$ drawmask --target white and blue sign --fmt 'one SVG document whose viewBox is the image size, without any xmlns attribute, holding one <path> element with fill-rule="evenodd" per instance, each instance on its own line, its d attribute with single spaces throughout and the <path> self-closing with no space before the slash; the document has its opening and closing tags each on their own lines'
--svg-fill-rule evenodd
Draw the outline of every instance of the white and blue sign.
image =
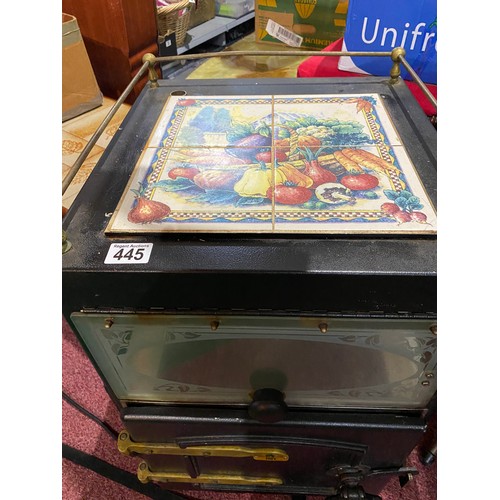
<svg viewBox="0 0 500 500">
<path fill-rule="evenodd" d="M 436 49 L 437 35 L 437 0 L 416 0 L 412 2 L 394 2 L 394 0 L 350 0 L 344 37 L 343 50 L 352 51 L 390 51 L 397 47 L 403 47 L 406 52 L 405 58 L 422 80 L 426 83 L 437 84 L 437 53 Z M 345 57 L 340 57 L 339 66 L 340 70 L 363 73 L 380 76 L 388 76 L 393 63 L 390 58 L 372 57 Z M 412 79 L 407 73 L 402 67 L 402 77 L 406 79 Z"/>
</svg>

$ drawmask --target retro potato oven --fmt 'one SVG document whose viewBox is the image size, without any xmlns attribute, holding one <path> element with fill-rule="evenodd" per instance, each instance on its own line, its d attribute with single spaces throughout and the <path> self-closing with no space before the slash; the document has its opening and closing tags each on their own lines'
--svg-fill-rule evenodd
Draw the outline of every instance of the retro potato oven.
<svg viewBox="0 0 500 500">
<path fill-rule="evenodd" d="M 436 398 L 436 131 L 398 76 L 352 79 L 157 80 L 152 76 L 64 219 L 63 312 L 121 412 L 123 424 L 117 447 L 124 453 L 140 456 L 138 479 L 160 483 L 169 489 L 203 489 L 321 495 L 339 498 L 374 498 L 391 475 L 406 476 L 405 459 L 422 437 Z"/>
</svg>

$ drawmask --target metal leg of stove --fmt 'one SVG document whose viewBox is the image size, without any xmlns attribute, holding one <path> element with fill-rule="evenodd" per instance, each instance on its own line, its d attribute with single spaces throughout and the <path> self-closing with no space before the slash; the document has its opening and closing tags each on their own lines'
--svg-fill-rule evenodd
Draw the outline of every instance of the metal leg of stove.
<svg viewBox="0 0 500 500">
<path fill-rule="evenodd" d="M 370 494 L 365 492 L 363 487 L 359 484 L 370 471 L 368 467 L 364 466 L 353 467 L 347 466 L 338 466 L 333 468 L 329 471 L 330 475 L 336 477 L 340 484 L 338 491 L 335 495 L 328 496 L 325 500 L 382 500 L 379 496 Z"/>
<path fill-rule="evenodd" d="M 339 488 L 339 492 L 335 495 L 329 496 L 324 500 L 382 500 L 380 496 L 370 494 L 366 493 L 362 487 L 358 485 L 356 486 L 343 485 Z"/>
<path fill-rule="evenodd" d="M 338 466 L 329 470 L 329 474 L 336 478 L 339 484 L 338 491 L 335 495 L 328 496 L 324 500 L 382 500 L 380 496 L 367 493 L 360 484 L 365 477 L 372 476 L 397 475 L 402 488 L 418 473 L 417 469 L 405 467 L 381 469 L 371 469 L 366 466 L 360 465 L 355 467 L 347 466 Z"/>
<path fill-rule="evenodd" d="M 423 451 L 420 457 L 420 460 L 422 464 L 427 466 L 431 464 L 435 461 L 437 454 L 437 444 L 435 441 L 432 445 L 423 450 Z"/>
<path fill-rule="evenodd" d="M 420 444 L 420 451 L 419 458 L 421 463 L 426 466 L 431 465 L 436 460 L 437 454 L 437 437 L 436 428 L 437 424 L 436 419 L 437 405 L 434 397 L 429 406 L 429 413 L 427 416 L 429 427 Z"/>
</svg>

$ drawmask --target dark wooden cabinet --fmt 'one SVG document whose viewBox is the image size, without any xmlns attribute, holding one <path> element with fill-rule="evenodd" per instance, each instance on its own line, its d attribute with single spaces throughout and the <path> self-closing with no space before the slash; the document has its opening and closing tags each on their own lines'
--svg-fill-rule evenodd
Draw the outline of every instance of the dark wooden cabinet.
<svg viewBox="0 0 500 500">
<path fill-rule="evenodd" d="M 62 0 L 62 12 L 74 15 L 77 19 L 94 72 L 100 88 L 104 95 L 114 99 L 118 98 L 141 66 L 143 54 L 150 52 L 158 56 L 156 6 L 156 0 Z M 133 103 L 146 83 L 147 75 L 136 85 L 126 101 Z"/>
</svg>

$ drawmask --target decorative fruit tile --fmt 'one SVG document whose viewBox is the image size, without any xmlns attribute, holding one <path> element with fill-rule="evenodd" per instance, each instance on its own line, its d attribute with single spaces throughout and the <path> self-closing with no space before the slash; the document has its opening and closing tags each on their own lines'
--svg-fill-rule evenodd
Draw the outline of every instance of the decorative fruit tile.
<svg viewBox="0 0 500 500">
<path fill-rule="evenodd" d="M 436 213 L 378 95 L 359 96 L 348 95 L 304 97 L 208 97 L 170 98 L 148 144 L 161 143 L 163 147 L 145 149 L 108 227 L 107 232 L 199 232 L 253 232 L 372 233 L 434 233 L 436 229 Z M 224 122 L 225 133 L 213 129 L 216 122 Z M 226 118 L 215 121 L 215 114 Z"/>
<path fill-rule="evenodd" d="M 206 146 L 223 147 L 228 145 L 246 147 L 271 146 L 272 96 L 243 97 L 207 96 L 202 97 L 170 96 L 161 114 L 155 129 L 148 142 L 148 147 L 201 147 Z"/>
<path fill-rule="evenodd" d="M 403 146 L 388 147 L 389 158 L 383 160 L 376 146 L 339 150 L 351 156 L 358 169 L 345 170 L 326 168 L 320 157 L 313 170 L 309 166 L 302 172 L 308 176 L 320 179 L 308 187 L 290 186 L 276 182 L 274 197 L 275 206 L 274 215 L 274 232 L 308 232 L 323 233 L 327 232 L 352 233 L 435 233 L 437 229 L 436 213 Z M 333 173 L 332 179 L 326 178 Z M 366 163 L 370 167 L 362 167 Z"/>
<path fill-rule="evenodd" d="M 118 209 L 114 214 L 106 231 L 111 232 L 156 232 L 169 231 L 192 232 L 205 231 L 272 232 L 272 201 L 264 196 L 273 183 L 273 171 L 264 164 L 243 162 L 238 158 L 227 153 L 224 148 L 193 148 L 189 149 L 147 148 L 140 159 L 125 191 Z"/>
<path fill-rule="evenodd" d="M 377 94 L 290 96 L 275 96 L 273 100 L 275 139 L 289 139 L 298 143 L 299 147 L 307 147 L 328 146 L 332 148 L 347 147 L 358 147 L 383 142 L 388 145 L 401 145 L 401 141 L 393 126 L 384 106 L 384 97 Z"/>
<path fill-rule="evenodd" d="M 88 141 L 80 137 L 76 136 L 64 129 L 62 132 L 62 159 L 64 164 L 72 166 L 75 162 L 85 147 L 87 145 Z M 90 152 L 88 158 L 104 151 L 103 147 L 95 145 Z"/>
<path fill-rule="evenodd" d="M 89 141 L 93 134 L 99 127 L 108 114 L 114 102 L 107 100 L 107 105 L 96 109 L 91 113 L 86 113 L 64 124 L 64 130 L 82 139 Z M 102 148 L 106 148 L 109 143 L 121 124 L 130 109 L 130 105 L 122 104 L 117 111 L 95 144 Z"/>
</svg>

